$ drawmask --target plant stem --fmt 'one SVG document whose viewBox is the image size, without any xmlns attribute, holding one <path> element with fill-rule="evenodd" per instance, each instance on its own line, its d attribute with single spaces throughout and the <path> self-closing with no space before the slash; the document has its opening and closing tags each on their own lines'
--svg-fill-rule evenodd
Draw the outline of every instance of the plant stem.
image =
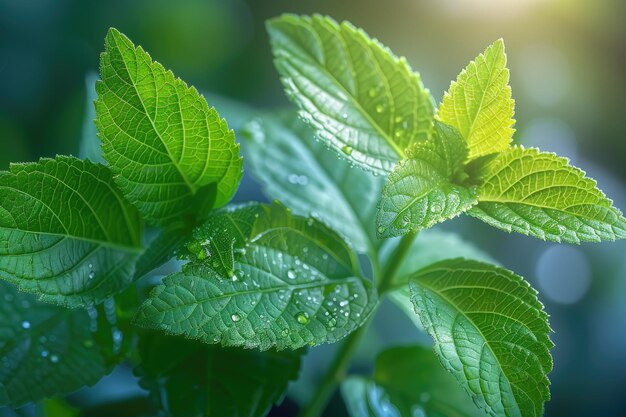
<svg viewBox="0 0 626 417">
<path fill-rule="evenodd" d="M 351 357 L 367 327 L 368 323 L 364 325 L 352 333 L 344 340 L 326 374 L 320 382 L 311 400 L 306 406 L 302 408 L 298 416 L 301 417 L 320 417 L 335 390 L 345 377 L 347 369 L 349 365 Z M 389 260 L 382 270 L 381 276 L 378 286 L 378 294 L 381 295 L 389 289 L 392 283 L 393 279 L 417 234 L 416 232 L 410 232 L 404 236 L 398 245 L 390 256 Z M 372 259 L 377 273 L 378 271 L 378 259 Z"/>
<path fill-rule="evenodd" d="M 323 379 L 319 383 L 311 401 L 302 409 L 298 416 L 301 417 L 319 417 L 322 413 L 331 397 L 338 385 L 344 379 L 352 354 L 356 348 L 361 337 L 365 332 L 366 324 L 353 332 L 344 340 L 326 374 Z"/>
<path fill-rule="evenodd" d="M 390 256 L 382 271 L 381 278 L 378 287 L 378 293 L 381 295 L 388 291 L 392 285 L 394 279 L 401 265 L 403 260 L 417 235 L 417 232 L 409 232 L 402 238 L 398 245 Z"/>
</svg>

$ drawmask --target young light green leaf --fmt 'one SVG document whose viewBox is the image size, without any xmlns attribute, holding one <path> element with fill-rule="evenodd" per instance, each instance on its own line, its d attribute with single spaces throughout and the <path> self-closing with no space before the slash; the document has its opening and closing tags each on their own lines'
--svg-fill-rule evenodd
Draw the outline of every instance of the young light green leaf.
<svg viewBox="0 0 626 417">
<path fill-rule="evenodd" d="M 270 351 L 262 352 L 237 348 L 225 348 L 200 344 L 185 339 L 157 334 L 149 334 L 142 338 L 139 345 L 141 361 L 137 371 L 141 376 L 140 384 L 150 392 L 160 405 L 161 409 L 168 410 L 171 415 L 179 417 L 194 417 L 202 415 L 225 417 L 264 417 L 269 411 L 273 404 L 280 402 L 289 382 L 298 377 L 301 357 L 303 350 Z"/>
<path fill-rule="evenodd" d="M 546 314 L 533 289 L 520 277 L 505 269 L 475 261 L 456 259 L 438 263 L 417 272 L 409 278 L 413 304 L 424 327 L 435 341 L 435 350 L 444 367 L 455 376 L 472 397 L 475 403 L 493 416 L 540 417 L 543 413 L 543 405 L 549 398 L 549 382 L 546 375 L 552 368 L 552 361 L 549 350 L 553 345 L 549 338 L 550 330 Z"/>
<path fill-rule="evenodd" d="M 410 299 L 409 276 L 415 272 L 432 264 L 443 260 L 461 257 L 469 259 L 496 264 L 498 263 L 487 253 L 478 248 L 455 233 L 436 229 L 423 230 L 413 241 L 412 244 L 397 270 L 387 294 L 392 302 L 421 328 L 421 323 L 415 313 L 415 309 Z M 379 252 L 379 261 L 382 266 L 388 263 L 390 255 L 397 246 L 400 239 L 388 240 Z"/>
<path fill-rule="evenodd" d="M 73 306 L 97 303 L 122 290 L 132 281 L 135 260 L 141 253 L 142 220 L 137 210 L 128 203 L 114 184 L 110 170 L 103 166 L 69 157 L 59 157 L 55 159 L 42 159 L 37 163 L 13 164 L 8 172 L 0 172 L 0 278 L 18 285 L 21 290 L 38 294 L 41 300 L 67 306 Z"/>
<path fill-rule="evenodd" d="M 105 342 L 90 330 L 91 320 L 87 312 L 81 309 L 70 310 L 47 304 L 37 302 L 33 296 L 17 291 L 15 287 L 9 284 L 0 282 L 0 289 L 3 297 L 0 306 L 0 371 L 0 407 L 7 406 L 16 408 L 29 402 L 35 402 L 50 396 L 67 394 L 86 385 L 92 385 L 112 370 L 113 358 L 107 354 Z"/>
<path fill-rule="evenodd" d="M 165 278 L 164 285 L 157 287 L 138 311 L 134 321 L 140 326 L 157 329 L 210 343 L 220 343 L 225 346 L 259 347 L 263 350 L 275 347 L 280 350 L 337 341 L 363 324 L 375 306 L 378 297 L 370 282 L 361 277 L 356 256 L 339 236 L 318 221 L 294 216 L 282 206 L 257 204 L 219 212 L 213 215 L 207 223 L 195 232 L 194 240 L 186 246 L 190 253 L 184 256 L 192 261 L 181 272 Z"/>
<path fill-rule="evenodd" d="M 427 228 L 435 224 L 457 216 L 470 208 L 477 203 L 475 188 L 455 184 L 457 174 L 462 173 L 463 162 L 467 155 L 465 143 L 456 130 L 437 121 L 433 136 L 428 140 L 414 145 L 408 151 L 409 158 L 398 163 L 388 178 L 379 202 L 377 217 L 378 235 L 383 238 L 392 237 Z"/>
<path fill-rule="evenodd" d="M 445 123 L 454 127 L 460 132 L 467 142 L 469 151 L 468 158 L 472 159 L 481 156 L 506 150 L 512 140 L 514 120 L 514 102 L 511 97 L 511 89 L 509 85 L 509 71 L 506 67 L 507 60 L 505 52 L 504 41 L 500 39 L 492 44 L 460 73 L 456 81 L 452 83 L 437 111 L 437 118 Z"/>
<path fill-rule="evenodd" d="M 377 358 L 373 378 L 350 377 L 341 385 L 341 391 L 348 410 L 351 417 L 414 417 L 418 416 L 439 417 L 486 417 L 486 414 L 476 407 L 463 391 L 454 378 L 442 369 L 437 359 L 430 349 L 419 346 L 393 348 L 385 351 Z"/>
<path fill-rule="evenodd" d="M 291 115 L 284 114 L 278 117 L 267 117 L 253 121 L 245 127 L 242 137 L 247 139 L 244 143 L 244 153 L 254 176 L 265 185 L 265 191 L 270 197 L 281 201 L 297 214 L 312 215 L 318 218 L 345 237 L 347 242 L 360 252 L 373 251 L 381 242 L 376 238 L 375 225 L 376 204 L 385 178 L 373 176 L 363 170 L 354 168 L 336 157 L 319 142 L 314 139 L 314 132 L 303 123 Z"/>
<path fill-rule="evenodd" d="M 330 18 L 317 15 L 310 17 L 285 15 L 269 21 L 267 25 L 277 68 L 281 75 L 287 94 L 299 107 L 304 120 L 315 129 L 322 140 L 352 162 L 375 173 L 388 173 L 399 159 L 404 158 L 404 150 L 413 142 L 426 139 L 431 131 L 434 108 L 432 97 L 424 87 L 418 74 L 412 71 L 404 58 L 397 58 L 384 46 L 347 22 L 338 24 Z"/>
<path fill-rule="evenodd" d="M 166 224 L 179 218 L 190 218 L 195 221 L 204 219 L 209 208 L 221 206 L 228 202 L 236 190 L 242 174 L 242 161 L 239 155 L 239 145 L 234 142 L 234 134 L 213 108 L 209 108 L 205 100 L 194 88 L 187 85 L 152 59 L 141 47 L 135 47 L 130 40 L 112 28 L 106 36 L 105 51 L 101 56 L 101 82 L 97 82 L 96 123 L 103 146 L 104 156 L 115 173 L 117 183 L 130 201 L 135 204 L 146 218 L 155 224 Z"/>
<path fill-rule="evenodd" d="M 586 177 L 584 172 L 570 165 L 567 159 L 559 157 L 555 154 L 542 152 L 534 148 L 526 149 L 519 146 L 480 162 L 476 169 L 476 177 L 482 184 L 479 189 L 479 204 L 468 213 L 493 226 L 509 232 L 516 232 L 546 240 L 571 243 L 579 243 L 585 241 L 596 242 L 626 238 L 626 220 L 618 209 L 614 208 L 612 202 L 598 189 L 595 181 Z"/>
</svg>

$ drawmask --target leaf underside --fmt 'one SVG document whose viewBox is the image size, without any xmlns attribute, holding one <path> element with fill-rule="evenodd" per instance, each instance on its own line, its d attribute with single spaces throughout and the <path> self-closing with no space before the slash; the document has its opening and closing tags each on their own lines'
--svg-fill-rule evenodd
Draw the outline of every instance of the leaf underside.
<svg viewBox="0 0 626 417">
<path fill-rule="evenodd" d="M 187 85 L 152 59 L 141 47 L 135 47 L 130 40 L 112 28 L 107 34 L 100 68 L 102 81 L 97 83 L 96 122 L 101 140 L 104 156 L 115 173 L 117 183 L 127 197 L 150 222 L 163 225 L 188 217 L 198 220 L 204 218 L 209 208 L 221 206 L 228 202 L 236 190 L 242 174 L 242 161 L 239 155 L 239 145 L 234 142 L 234 134 L 213 108 L 209 108 L 205 100 L 194 88 Z"/>
<path fill-rule="evenodd" d="M 445 368 L 453 374 L 470 395 L 476 404 L 493 416 L 540 417 L 543 413 L 543 406 L 550 396 L 547 375 L 553 367 L 549 350 L 553 345 L 549 338 L 550 330 L 546 314 L 533 289 L 520 277 L 505 269 L 475 261 L 457 259 L 437 263 L 414 274 L 409 279 L 413 303 L 423 326 L 435 341 L 434 349 Z"/>
<path fill-rule="evenodd" d="M 477 167 L 477 177 L 483 182 L 479 189 L 479 204 L 470 210 L 469 214 L 505 231 L 519 233 L 550 241 L 571 243 L 609 241 L 626 238 L 626 220 L 618 209 L 614 208 L 612 202 L 598 189 L 595 181 L 585 176 L 584 172 L 568 164 L 567 159 L 532 148 L 527 149 L 517 146 L 492 158 L 487 159 Z"/>
<path fill-rule="evenodd" d="M 293 209 L 295 214 L 310 215 L 320 219 L 345 237 L 347 241 L 359 252 L 367 252 L 376 248 L 381 243 L 376 237 L 375 226 L 376 204 L 384 181 L 383 177 L 372 175 L 362 170 L 349 166 L 346 162 L 339 159 L 321 143 L 314 139 L 314 132 L 292 114 L 255 120 L 247 125 L 243 137 L 247 139 L 244 148 L 246 160 L 254 176 L 264 184 L 266 194 Z"/>
<path fill-rule="evenodd" d="M 137 210 L 128 203 L 114 184 L 110 170 L 103 166 L 69 157 L 58 157 L 54 159 L 42 159 L 37 163 L 13 164 L 8 172 L 0 172 L 0 278 L 18 285 L 21 290 L 38 294 L 41 300 L 69 306 L 97 303 L 122 290 L 132 281 L 134 262 L 141 253 L 142 220 Z"/>
<path fill-rule="evenodd" d="M 347 22 L 338 24 L 330 18 L 317 15 L 301 17 L 290 15 L 284 15 L 269 21 L 267 25 L 276 64 L 288 97 L 298 105 L 301 117 L 314 128 L 321 139 L 353 163 L 376 173 L 387 174 L 404 154 L 404 150 L 413 142 L 426 139 L 431 131 L 434 107 L 430 94 L 423 86 L 419 75 L 412 71 L 404 58 L 397 58 L 384 46 Z"/>
<path fill-rule="evenodd" d="M 391 348 L 381 353 L 376 360 L 374 375 L 370 378 L 356 376 L 350 377 L 342 384 L 341 390 L 351 417 L 413 417 L 417 416 L 440 417 L 486 417 L 485 413 L 478 409 L 467 396 L 452 376 L 442 369 L 431 349 L 419 346 Z"/>
<path fill-rule="evenodd" d="M 316 220 L 297 217 L 281 206 L 275 205 L 250 205 L 217 213 L 194 234 L 196 240 L 187 245 L 191 262 L 184 267 L 183 272 L 166 277 L 163 285 L 156 288 L 134 318 L 139 326 L 159 329 L 209 343 L 220 343 L 224 346 L 257 347 L 264 350 L 274 347 L 280 350 L 337 341 L 363 324 L 376 303 L 376 293 L 371 284 L 361 277 L 356 257 L 349 247 L 338 235 Z M 232 275 L 222 275 L 215 271 L 227 271 Z M 239 235 L 230 233 L 239 229 Z"/>
</svg>

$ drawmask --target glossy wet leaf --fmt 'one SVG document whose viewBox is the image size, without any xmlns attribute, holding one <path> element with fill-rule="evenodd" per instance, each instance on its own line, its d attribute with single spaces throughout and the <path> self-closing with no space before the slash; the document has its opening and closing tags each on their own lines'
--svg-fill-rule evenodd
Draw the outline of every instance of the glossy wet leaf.
<svg viewBox="0 0 626 417">
<path fill-rule="evenodd" d="M 145 217 L 153 223 L 164 224 L 187 217 L 193 221 L 204 219 L 209 208 L 221 206 L 228 202 L 236 190 L 242 173 L 239 145 L 235 143 L 234 134 L 216 112 L 194 88 L 187 85 L 152 59 L 142 48 L 133 46 L 131 40 L 112 28 L 107 34 L 100 67 L 102 81 L 97 83 L 96 120 L 105 158 L 116 175 L 117 183 L 129 200 L 136 205 Z"/>
<path fill-rule="evenodd" d="M 421 328 L 421 324 L 415 313 L 415 307 L 410 299 L 409 278 L 414 272 L 440 261 L 459 257 L 496 264 L 495 260 L 487 253 L 455 233 L 436 229 L 431 229 L 420 232 L 413 242 L 406 255 L 400 264 L 391 285 L 390 290 L 387 294 L 390 300 Z M 397 246 L 399 239 L 386 241 L 379 253 L 381 265 L 389 263 L 389 256 Z"/>
<path fill-rule="evenodd" d="M 409 158 L 399 162 L 387 179 L 378 207 L 377 220 L 377 231 L 379 236 L 384 238 L 402 235 L 412 231 L 418 231 L 455 217 L 469 209 L 477 202 L 475 188 L 457 184 L 457 176 L 462 173 L 463 163 L 467 155 L 465 143 L 456 130 L 437 121 L 432 138 L 412 146 L 408 152 Z"/>
<path fill-rule="evenodd" d="M 351 376 L 340 386 L 350 417 L 486 417 L 486 414 L 477 408 L 452 376 L 443 369 L 431 349 L 419 346 L 391 348 L 381 353 L 376 360 L 374 375 L 370 377 Z"/>
<path fill-rule="evenodd" d="M 141 253 L 142 220 L 137 210 L 126 201 L 115 185 L 110 170 L 104 166 L 70 157 L 58 157 L 54 159 L 42 159 L 37 163 L 13 164 L 8 172 L 0 172 L 0 277 L 19 286 L 22 290 L 37 294 L 42 300 L 68 306 L 74 306 L 100 302 L 109 296 L 122 290 L 132 282 L 135 261 Z"/>
<path fill-rule="evenodd" d="M 305 121 L 314 128 L 321 139 L 350 161 L 366 169 L 383 174 L 391 171 L 397 160 L 404 158 L 404 150 L 413 142 L 426 139 L 431 130 L 434 107 L 430 94 L 423 86 L 419 75 L 412 71 L 404 58 L 397 58 L 384 46 L 347 22 L 339 24 L 327 17 L 317 15 L 307 16 L 284 15 L 269 21 L 267 25 L 276 65 L 289 98 L 297 104 Z"/>
<path fill-rule="evenodd" d="M 445 368 L 455 376 L 479 406 L 493 416 L 539 417 L 543 414 L 544 404 L 550 397 L 547 375 L 552 370 L 552 361 L 549 350 L 553 345 L 549 338 L 550 329 L 547 316 L 533 289 L 520 277 L 505 269 L 480 262 L 460 259 L 439 262 L 417 272 L 409 278 L 412 298 L 416 311 L 423 326 L 435 341 L 435 351 Z"/>
<path fill-rule="evenodd" d="M 491 45 L 462 71 L 450 87 L 437 111 L 438 119 L 456 128 L 467 141 L 469 152 L 468 157 L 472 159 L 481 156 L 506 150 L 509 146 L 514 132 L 514 102 L 511 97 L 511 89 L 509 85 L 509 71 L 506 66 L 507 60 L 505 52 L 504 41 L 500 39 Z"/>
<path fill-rule="evenodd" d="M 264 417 L 269 411 L 272 405 L 281 401 L 289 382 L 297 378 L 299 374 L 301 351 L 264 351 L 209 346 L 176 337 L 152 334 L 144 337 L 139 346 L 141 361 L 136 373 L 140 375 L 140 384 L 147 389 L 163 410 L 167 410 L 169 415 L 179 417 L 194 417 L 200 415 L 213 415 L 223 417 Z"/>
<path fill-rule="evenodd" d="M 18 291 L 10 284 L 0 282 L 0 406 L 18 407 L 29 402 L 35 402 L 47 397 L 67 394 L 87 385 L 93 385 L 102 377 L 110 372 L 113 364 L 117 361 L 111 353 L 101 337 L 91 332 L 92 320 L 84 309 L 68 309 L 38 302 L 33 296 Z M 108 342 L 111 343 L 111 328 L 106 329 L 100 328 L 102 332 L 108 331 Z"/>
<path fill-rule="evenodd" d="M 361 277 L 356 257 L 351 248 L 334 232 L 318 221 L 295 216 L 282 206 L 256 204 L 219 212 L 194 233 L 194 240 L 187 245 L 189 263 L 184 267 L 183 272 L 166 277 L 163 284 L 155 289 L 134 318 L 138 325 L 181 335 L 208 343 L 220 343 L 224 346 L 294 349 L 307 345 L 335 342 L 361 326 L 366 320 L 376 303 L 376 293 L 370 282 Z"/>
<path fill-rule="evenodd" d="M 622 239 L 626 237 L 626 220 L 621 213 L 597 186 L 596 181 L 586 177 L 584 172 L 570 165 L 567 160 L 551 153 L 542 152 L 534 148 L 514 147 L 494 157 L 486 159 L 478 165 L 475 176 L 483 183 L 479 189 L 479 204 L 471 210 L 469 214 L 505 231 L 519 233 L 550 241 L 574 243 Z"/>
<path fill-rule="evenodd" d="M 246 160 L 254 176 L 262 182 L 269 197 L 279 200 L 298 214 L 315 216 L 345 237 L 347 242 L 360 252 L 366 252 L 377 247 L 380 241 L 375 236 L 375 220 L 376 204 L 384 181 L 383 177 L 376 177 L 339 159 L 321 143 L 314 139 L 314 131 L 293 116 L 285 114 L 280 116 L 257 119 L 247 125 L 242 136 L 246 138 L 244 149 Z"/>
</svg>

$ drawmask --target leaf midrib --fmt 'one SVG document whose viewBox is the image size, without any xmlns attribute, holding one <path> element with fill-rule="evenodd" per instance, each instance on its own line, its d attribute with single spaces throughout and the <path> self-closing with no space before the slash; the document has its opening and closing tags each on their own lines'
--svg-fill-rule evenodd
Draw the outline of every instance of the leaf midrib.
<svg viewBox="0 0 626 417">
<path fill-rule="evenodd" d="M 299 42 L 293 41 L 294 43 L 298 45 L 300 50 L 303 51 L 307 61 L 311 61 L 315 63 L 315 65 L 333 81 L 336 88 L 338 88 L 341 92 L 345 93 L 349 100 L 365 119 L 367 123 L 374 127 L 375 130 L 401 159 L 405 158 L 405 153 L 393 140 L 388 134 L 383 131 L 381 126 L 374 122 L 370 115 L 355 98 L 328 70 L 325 66 L 321 64 L 300 45 Z M 283 54 L 284 55 L 278 58 L 286 61 L 290 61 L 289 57 Z M 325 113 L 320 109 L 316 106 L 320 112 Z M 296 68 L 292 68 L 297 72 L 299 72 Z M 324 45 L 323 44 L 320 40 L 320 45 Z M 317 33 L 313 34 L 317 37 Z"/>
<path fill-rule="evenodd" d="M 131 84 L 142 106 L 147 119 L 148 119 L 155 133 L 164 147 L 170 160 L 172 165 L 175 166 L 184 182 L 194 195 L 197 191 L 197 188 L 191 183 L 175 160 L 167 144 L 156 127 L 136 86 L 136 83 L 130 72 L 126 61 L 123 57 L 123 55 L 118 43 L 117 35 L 113 37 L 116 48 L 121 55 L 125 70 L 132 82 Z M 131 47 L 136 60 L 138 63 L 137 54 L 137 47 Z M 154 77 L 154 72 L 152 68 L 152 63 L 148 63 L 150 72 Z M 157 105 L 156 109 L 158 110 L 158 90 L 155 85 Z M 114 68 L 110 62 L 109 65 Z"/>
</svg>

